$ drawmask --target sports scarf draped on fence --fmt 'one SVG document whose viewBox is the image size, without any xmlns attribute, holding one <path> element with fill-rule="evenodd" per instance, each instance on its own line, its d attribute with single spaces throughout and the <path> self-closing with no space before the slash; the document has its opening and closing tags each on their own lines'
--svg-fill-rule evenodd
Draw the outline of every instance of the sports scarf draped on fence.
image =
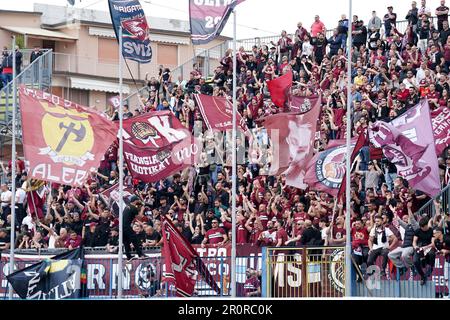
<svg viewBox="0 0 450 320">
<path fill-rule="evenodd" d="M 420 103 L 389 123 L 378 121 L 369 128 L 369 134 L 370 140 L 377 148 L 382 148 L 385 156 L 391 163 L 395 164 L 399 176 L 407 180 L 410 186 L 425 193 L 432 198 L 440 192 L 440 180 L 438 164 L 428 102 L 423 99 Z"/>
<path fill-rule="evenodd" d="M 170 111 L 163 111 L 161 112 L 154 112 L 129 119 L 123 122 L 124 133 L 124 156 L 131 174 L 134 179 L 138 179 L 146 183 L 151 183 L 156 182 L 184 169 L 195 164 L 200 154 L 201 146 L 197 144 L 201 142 L 194 139 L 192 135 Z"/>
<path fill-rule="evenodd" d="M 190 22 L 192 43 L 195 45 L 199 45 L 206 44 L 218 37 L 226 24 L 231 13 L 237 5 L 245 1 L 246 0 L 223 0 L 217 1 L 193 0 L 189 0 L 189 6 Z"/>
<path fill-rule="evenodd" d="M 25 299 L 47 300 L 76 299 L 87 297 L 87 284 L 86 271 L 84 257 L 84 249 L 81 247 L 56 256 L 50 259 L 47 259 L 15 272 L 6 277 L 20 298 Z"/>
<path fill-rule="evenodd" d="M 111 19 L 117 40 L 119 40 L 119 27 L 122 26 L 122 52 L 123 58 L 135 61 L 141 63 L 150 63 L 152 59 L 152 49 L 150 45 L 150 37 L 149 26 L 146 19 L 145 14 L 139 1 L 137 0 L 108 0 Z"/>
<path fill-rule="evenodd" d="M 25 158 L 27 162 L 28 177 L 45 181 L 78 187 L 83 186 L 89 176 L 91 169 L 98 168 L 106 151 L 116 138 L 117 132 L 117 125 L 90 108 L 84 107 L 45 92 L 28 89 L 23 86 L 19 90 L 20 108 L 22 123 L 23 145 Z"/>
<path fill-rule="evenodd" d="M 202 276 L 206 282 L 216 293 L 220 295 L 220 289 L 214 279 L 193 247 L 167 218 L 162 217 L 162 229 L 163 243 L 162 254 L 164 258 L 164 264 L 165 268 L 163 274 L 163 281 L 176 287 L 176 295 L 179 297 L 189 297 L 193 295 L 198 275 Z"/>
</svg>

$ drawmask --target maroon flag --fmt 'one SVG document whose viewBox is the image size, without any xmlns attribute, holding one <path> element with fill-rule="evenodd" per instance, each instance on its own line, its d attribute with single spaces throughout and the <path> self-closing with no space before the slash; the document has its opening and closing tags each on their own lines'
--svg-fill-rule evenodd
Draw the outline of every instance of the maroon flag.
<svg viewBox="0 0 450 320">
<path fill-rule="evenodd" d="M 117 132 L 117 125 L 90 108 L 84 107 L 45 92 L 32 90 L 21 86 L 19 91 L 20 103 L 20 110 L 22 118 L 23 144 L 27 167 L 29 171 L 28 177 L 40 180 L 79 187 L 84 185 L 89 176 L 91 169 L 98 168 L 106 151 L 116 138 Z"/>
<path fill-rule="evenodd" d="M 195 94 L 194 96 L 196 100 L 198 105 L 204 121 L 208 129 L 211 130 L 213 129 L 221 131 L 232 130 L 232 122 L 233 108 L 232 104 L 225 98 L 221 97 L 217 97 L 200 94 Z M 248 129 L 246 124 L 241 115 L 237 112 L 237 122 L 240 126 L 245 133 Z"/>
<path fill-rule="evenodd" d="M 436 153 L 438 156 L 442 154 L 445 149 L 449 146 L 450 142 L 450 109 L 446 107 L 443 107 L 431 112 L 433 132 L 434 133 Z"/>
<path fill-rule="evenodd" d="M 31 181 L 27 181 L 26 184 L 28 210 L 30 214 L 33 218 L 41 219 L 44 218 L 44 214 L 43 209 L 46 199 L 45 194 L 47 189 L 45 183 L 46 182 L 31 179 Z"/>
<path fill-rule="evenodd" d="M 192 43 L 195 45 L 200 45 L 209 43 L 219 36 L 227 22 L 228 18 L 235 6 L 246 0 L 211 1 L 207 1 L 189 0 L 189 9 L 191 33 Z"/>
<path fill-rule="evenodd" d="M 285 174 L 287 184 L 294 187 L 303 189 L 307 187 L 303 182 L 303 178 L 306 171 L 307 165 L 313 156 L 315 136 L 317 128 L 317 121 L 321 112 L 320 103 L 320 99 L 316 99 L 316 105 L 308 112 L 303 114 L 285 113 L 278 114 L 268 117 L 264 122 L 264 127 L 266 128 L 271 141 L 272 148 L 272 157 L 270 175 L 276 175 Z"/>
<path fill-rule="evenodd" d="M 159 181 L 196 163 L 197 157 L 200 153 L 200 147 L 190 133 L 170 111 L 150 113 L 124 121 L 124 156 L 129 170 L 134 179 L 138 179 L 148 183 Z"/>
<path fill-rule="evenodd" d="M 99 193 L 101 197 L 102 196 L 106 203 L 109 203 L 109 201 L 116 202 L 120 201 L 119 190 L 119 185 L 117 182 L 116 184 L 109 188 Z M 124 186 L 124 191 L 123 196 L 124 198 L 129 197 L 133 195 L 133 189 Z"/>
<path fill-rule="evenodd" d="M 398 117 L 389 123 L 381 122 L 376 122 L 369 130 L 370 141 L 377 147 L 382 148 L 385 156 L 390 162 L 396 165 L 398 175 L 408 181 L 410 186 L 427 194 L 431 197 L 433 197 L 440 192 L 440 180 L 438 164 L 434 142 L 433 132 L 428 103 L 426 100 L 422 100 L 419 104 L 402 115 Z"/>
<path fill-rule="evenodd" d="M 302 96 L 293 96 L 293 94 L 290 98 L 290 108 L 292 112 L 306 113 L 306 112 L 310 111 L 313 107 L 317 105 L 317 100 L 319 100 L 320 102 L 321 97 L 319 96 L 308 96 L 310 97 Z"/>
<path fill-rule="evenodd" d="M 289 92 L 292 86 L 292 79 L 293 75 L 291 70 L 288 73 L 276 79 L 267 82 L 268 88 L 270 92 L 273 103 L 280 108 L 284 108 L 289 96 Z"/>
<path fill-rule="evenodd" d="M 189 297 L 193 295 L 196 281 L 199 275 L 203 277 L 208 285 L 218 294 L 220 294 L 220 289 L 215 281 L 193 247 L 183 236 L 168 219 L 162 216 L 162 230 L 163 242 L 162 255 L 164 258 L 164 264 L 163 281 L 176 287 L 176 295 L 179 297 Z"/>
<path fill-rule="evenodd" d="M 357 142 L 356 140 L 356 145 L 352 144 L 353 152 L 352 150 L 351 160 L 351 164 L 354 164 L 353 163 L 361 149 L 365 146 L 367 146 L 369 142 L 368 139 L 367 132 L 361 132 L 358 137 Z M 341 199 L 339 198 L 344 194 L 346 187 L 346 173 L 343 178 L 338 192 L 337 199 Z"/>
<path fill-rule="evenodd" d="M 345 158 L 347 154 L 346 141 L 344 140 L 333 140 L 328 145 L 327 149 L 320 153 L 316 154 L 310 163 L 307 170 L 304 181 L 313 189 L 325 192 L 333 196 L 337 196 L 340 187 L 346 171 L 346 165 Z"/>
</svg>

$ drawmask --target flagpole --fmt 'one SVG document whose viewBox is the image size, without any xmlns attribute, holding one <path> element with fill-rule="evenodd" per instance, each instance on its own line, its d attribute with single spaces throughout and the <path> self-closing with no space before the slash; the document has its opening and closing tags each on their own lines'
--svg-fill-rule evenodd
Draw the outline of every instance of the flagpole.
<svg viewBox="0 0 450 320">
<path fill-rule="evenodd" d="M 122 35 L 123 31 L 121 25 L 119 28 L 119 96 L 120 103 L 119 110 L 119 235 L 118 258 L 118 266 L 117 270 L 118 274 L 117 295 L 118 300 L 122 298 L 123 274 L 123 206 L 123 185 L 124 175 L 123 142 L 123 93 L 122 58 Z"/>
<path fill-rule="evenodd" d="M 237 167 L 236 162 L 237 158 L 236 154 L 237 144 L 236 140 L 237 136 L 237 119 L 237 100 L 236 102 L 237 94 L 237 59 L 236 36 L 236 25 L 237 21 L 236 14 L 236 8 L 233 11 L 234 22 L 233 20 L 233 117 L 232 126 L 233 124 L 232 133 L 232 239 L 231 262 L 231 298 L 236 298 L 236 215 L 236 187 L 237 189 L 236 179 Z"/>
<path fill-rule="evenodd" d="M 15 52 L 16 40 L 15 36 L 13 36 L 12 44 L 13 76 L 12 82 L 13 99 L 12 122 L 12 146 L 11 150 L 12 154 L 11 173 L 12 180 L 12 184 L 11 215 L 10 248 L 10 259 L 9 272 L 10 274 L 14 272 L 14 259 L 15 237 L 15 210 L 16 200 L 15 196 L 16 192 L 16 117 L 17 105 L 16 70 L 16 56 Z M 13 289 L 10 283 L 9 298 L 11 301 L 13 298 Z"/>
<path fill-rule="evenodd" d="M 347 102 L 347 114 L 346 151 L 347 156 L 346 160 L 346 234 L 345 263 L 345 294 L 348 298 L 352 296 L 351 287 L 352 287 L 351 270 L 351 207 L 350 189 L 351 177 L 351 139 L 352 125 L 351 121 L 352 101 L 352 95 L 351 91 L 352 81 L 352 67 L 351 63 L 352 59 L 352 28 L 351 24 L 352 10 L 352 0 L 349 0 L 348 34 L 348 45 L 347 49 L 348 59 Z"/>
</svg>

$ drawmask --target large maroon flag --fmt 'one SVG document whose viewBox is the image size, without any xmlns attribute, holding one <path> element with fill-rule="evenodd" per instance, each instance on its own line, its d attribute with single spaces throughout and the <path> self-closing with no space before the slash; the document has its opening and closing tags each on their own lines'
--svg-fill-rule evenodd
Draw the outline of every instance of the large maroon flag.
<svg viewBox="0 0 450 320">
<path fill-rule="evenodd" d="M 170 111 L 149 113 L 124 121 L 124 156 L 130 172 L 134 179 L 138 179 L 147 183 L 155 182 L 168 177 L 174 173 L 178 172 L 196 163 L 197 158 L 200 153 L 200 147 L 190 133 Z"/>
<path fill-rule="evenodd" d="M 199 94 L 194 95 L 198 105 L 204 121 L 208 129 L 211 130 L 213 129 L 221 131 L 232 130 L 232 125 L 233 105 L 226 98 L 220 97 L 216 97 L 207 95 Z M 246 132 L 248 129 L 246 124 L 239 112 L 237 112 L 237 122 L 243 131 Z"/>
<path fill-rule="evenodd" d="M 235 6 L 245 1 L 246 0 L 212 1 L 207 1 L 189 0 L 189 9 L 191 33 L 192 43 L 195 45 L 199 45 L 206 44 L 218 37 L 226 24 L 231 13 Z"/>
<path fill-rule="evenodd" d="M 282 76 L 271 81 L 267 81 L 268 88 L 270 92 L 273 103 L 280 108 L 284 108 L 289 96 L 289 92 L 292 86 L 292 79 L 293 75 L 291 70 L 289 72 Z"/>
<path fill-rule="evenodd" d="M 361 149 L 369 144 L 367 130 L 365 130 L 360 133 L 356 142 L 356 145 L 352 144 L 353 152 L 352 150 L 351 159 L 351 164 L 354 164 L 353 163 Z M 339 189 L 337 197 L 339 199 L 344 193 L 346 189 L 346 174 L 345 174 L 342 180 L 342 182 Z"/>
<path fill-rule="evenodd" d="M 317 128 L 317 121 L 321 112 L 320 103 L 320 99 L 316 99 L 316 105 L 308 112 L 303 114 L 287 113 L 276 114 L 267 118 L 264 122 L 264 127 L 266 128 L 271 141 L 272 149 L 272 158 L 269 175 L 275 175 L 285 174 L 287 184 L 294 187 L 304 189 L 307 187 L 303 180 L 307 165 L 313 156 L 315 136 Z"/>
<path fill-rule="evenodd" d="M 30 178 L 73 186 L 83 186 L 89 176 L 90 170 L 98 168 L 106 151 L 116 138 L 117 132 L 117 126 L 94 110 L 76 104 L 45 92 L 32 90 L 21 86 L 19 92 L 21 117 L 22 115 L 23 147 Z"/>
<path fill-rule="evenodd" d="M 438 109 L 431 112 L 433 132 L 434 133 L 436 153 L 438 156 L 442 154 L 445 149 L 450 145 L 450 109 L 447 107 L 442 107 Z"/>
<path fill-rule="evenodd" d="M 162 229 L 163 243 L 162 254 L 164 258 L 164 264 L 163 281 L 174 286 L 178 297 L 189 297 L 193 295 L 196 282 L 199 274 L 203 277 L 208 285 L 218 294 L 220 294 L 220 289 L 212 276 L 193 247 L 166 217 L 162 217 Z"/>
<path fill-rule="evenodd" d="M 385 156 L 389 161 L 396 165 L 398 175 L 408 181 L 410 186 L 427 194 L 432 198 L 440 192 L 440 180 L 438 164 L 432 127 L 428 102 L 422 99 L 419 104 L 391 122 L 390 123 L 380 122 L 376 122 L 369 130 L 370 141 L 377 147 L 382 148 Z"/>
</svg>

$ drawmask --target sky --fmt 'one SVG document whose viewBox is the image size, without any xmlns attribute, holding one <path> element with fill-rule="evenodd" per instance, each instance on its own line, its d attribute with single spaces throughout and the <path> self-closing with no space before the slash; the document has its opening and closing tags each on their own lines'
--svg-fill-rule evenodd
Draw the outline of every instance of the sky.
<svg viewBox="0 0 450 320">
<path fill-rule="evenodd" d="M 298 22 L 303 22 L 303 25 L 309 29 L 317 13 L 328 29 L 336 27 L 341 15 L 349 13 L 348 0 L 247 0 L 237 7 L 237 39 L 253 38 L 259 36 L 279 35 L 282 30 L 287 30 L 289 34 L 294 32 Z M 366 22 L 371 16 L 372 10 L 376 10 L 380 19 L 387 11 L 387 6 L 392 5 L 400 20 L 404 19 L 411 5 L 412 0 L 378 0 L 374 1 L 360 0 L 353 0 L 353 12 Z M 188 20 L 188 0 L 140 0 L 147 16 L 151 16 L 184 20 Z M 0 0 L 0 9 L 28 11 L 33 11 L 33 3 L 45 3 L 66 6 L 67 0 L 21 0 L 17 1 L 5 0 Z M 77 8 L 84 8 L 108 11 L 107 0 L 75 0 Z M 433 12 L 440 4 L 440 0 L 428 0 L 427 5 Z M 222 33 L 226 36 L 232 36 L 232 17 Z M 419 7 L 421 0 L 417 0 Z"/>
</svg>

